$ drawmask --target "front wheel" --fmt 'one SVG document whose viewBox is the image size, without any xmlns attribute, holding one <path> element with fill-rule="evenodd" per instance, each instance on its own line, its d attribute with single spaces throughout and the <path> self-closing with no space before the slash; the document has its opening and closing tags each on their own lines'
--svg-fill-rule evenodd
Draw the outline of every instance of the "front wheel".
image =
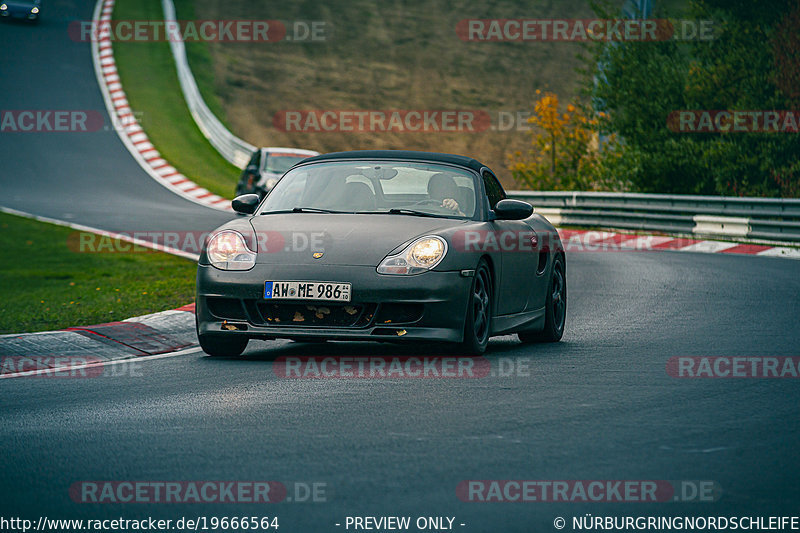
<svg viewBox="0 0 800 533">
<path fill-rule="evenodd" d="M 198 335 L 199 344 L 205 353 L 211 356 L 236 357 L 242 354 L 247 346 L 249 339 L 245 337 L 233 336 L 220 336 Z"/>
<path fill-rule="evenodd" d="M 464 331 L 464 338 L 460 347 L 462 352 L 466 355 L 479 355 L 485 352 L 487 347 L 491 329 L 492 305 L 492 299 L 493 289 L 490 271 L 485 260 L 481 260 L 474 274 L 465 320 Z"/>
<path fill-rule="evenodd" d="M 554 259 L 551 278 L 546 299 L 545 318 L 544 330 L 535 332 L 525 331 L 517 333 L 519 338 L 523 343 L 548 342 L 558 342 L 563 336 L 565 326 L 567 299 L 567 292 L 564 262 L 562 256 L 558 255 Z"/>
</svg>

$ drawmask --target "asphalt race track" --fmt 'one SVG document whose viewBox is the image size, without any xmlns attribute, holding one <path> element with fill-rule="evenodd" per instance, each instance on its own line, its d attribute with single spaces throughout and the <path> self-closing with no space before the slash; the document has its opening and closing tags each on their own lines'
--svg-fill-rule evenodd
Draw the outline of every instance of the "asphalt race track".
<svg viewBox="0 0 800 533">
<path fill-rule="evenodd" d="M 37 26 L 7 21 L 0 25 L 0 44 L 5 52 L 0 69 L 0 87 L 3 110 L 71 110 L 102 114 L 106 125 L 96 132 L 3 133 L 0 142 L 3 156 L 0 168 L 0 205 L 26 212 L 108 230 L 130 233 L 145 231 L 208 231 L 228 219 L 233 215 L 198 205 L 169 192 L 145 173 L 129 153 L 111 126 L 93 68 L 89 43 L 75 42 L 68 37 L 69 22 L 91 20 L 93 4 L 87 1 L 62 0 L 48 3 L 46 14 Z"/>
<path fill-rule="evenodd" d="M 487 354 L 494 375 L 478 379 L 282 379 L 274 371 L 276 357 L 291 355 L 442 355 L 432 348 L 346 343 L 252 342 L 245 358 L 213 360 L 200 352 L 144 362 L 115 376 L 92 379 L 6 379 L 0 381 L 0 516 L 65 518 L 279 516 L 281 531 L 345 531 L 346 516 L 454 516 L 456 531 L 555 531 L 553 519 L 580 516 L 748 516 L 797 515 L 799 496 L 800 382 L 796 379 L 677 379 L 667 374 L 667 360 L 677 356 L 799 356 L 800 262 L 773 258 L 683 253 L 584 253 L 568 255 L 568 324 L 562 343 L 523 347 L 513 336 L 494 339 Z M 167 191 L 141 171 L 112 130 L 82 134 L 1 134 L 0 205 L 116 231 L 210 229 L 230 216 L 189 202 Z M 68 40 L 67 23 L 91 17 L 92 2 L 51 2 L 41 25 L 0 24 L 3 109 L 104 109 L 92 67 L 88 44 Z M 455 490 L 461 480 L 711 480 L 721 489 L 717 501 L 637 503 L 481 503 L 460 501 Z M 294 483 L 325 483 L 325 501 L 264 504 L 77 504 L 68 495 L 71 484 L 88 480 L 140 481 L 273 480 L 285 484 L 292 499 Z"/>
</svg>

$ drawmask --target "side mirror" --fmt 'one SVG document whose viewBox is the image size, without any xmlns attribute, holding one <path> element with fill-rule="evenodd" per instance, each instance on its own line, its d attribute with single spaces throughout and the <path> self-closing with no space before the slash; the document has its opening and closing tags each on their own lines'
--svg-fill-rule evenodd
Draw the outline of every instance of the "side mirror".
<svg viewBox="0 0 800 533">
<path fill-rule="evenodd" d="M 261 200 L 258 194 L 244 194 L 233 199 L 232 203 L 232 207 L 235 212 L 242 214 L 253 214 L 258 206 Z"/>
<path fill-rule="evenodd" d="M 245 168 L 247 173 L 252 174 L 256 174 L 256 176 L 259 172 L 258 166 L 254 165 L 250 165 Z"/>
<path fill-rule="evenodd" d="M 531 216 L 533 212 L 533 207 L 528 203 L 523 201 L 510 199 L 499 200 L 493 211 L 497 219 L 506 220 L 520 220 L 525 219 Z"/>
</svg>

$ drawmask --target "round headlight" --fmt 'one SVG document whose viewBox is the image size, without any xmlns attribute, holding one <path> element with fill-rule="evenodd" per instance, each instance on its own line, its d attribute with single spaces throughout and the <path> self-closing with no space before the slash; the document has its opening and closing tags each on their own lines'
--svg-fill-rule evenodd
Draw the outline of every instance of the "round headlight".
<svg viewBox="0 0 800 533">
<path fill-rule="evenodd" d="M 4 2 L 3 4 L 0 4 L 0 10 L 7 10 L 7 6 Z"/>
<path fill-rule="evenodd" d="M 427 238 L 416 243 L 410 250 L 411 259 L 420 266 L 428 267 L 433 264 L 437 263 L 444 253 L 444 244 L 439 238 Z"/>
<path fill-rule="evenodd" d="M 206 250 L 206 254 L 211 264 L 216 267 L 223 270 L 247 270 L 251 268 L 255 265 L 256 253 L 248 248 L 243 236 L 238 232 L 230 230 L 224 230 L 214 235 L 210 240 Z"/>
<path fill-rule="evenodd" d="M 38 7 L 34 7 L 31 9 L 31 13 L 36 14 L 40 13 L 39 12 L 39 8 Z"/>
<path fill-rule="evenodd" d="M 377 269 L 378 273 L 383 274 L 406 275 L 418 274 L 432 269 L 442 260 L 447 251 L 447 244 L 442 238 L 435 236 L 427 236 L 418 239 L 397 254 L 388 256 L 381 262 Z"/>
</svg>

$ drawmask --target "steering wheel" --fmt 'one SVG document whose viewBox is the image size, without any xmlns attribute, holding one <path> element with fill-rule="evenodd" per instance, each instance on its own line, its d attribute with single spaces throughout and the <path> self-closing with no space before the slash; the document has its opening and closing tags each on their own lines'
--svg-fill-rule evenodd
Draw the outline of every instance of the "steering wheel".
<svg viewBox="0 0 800 533">
<path fill-rule="evenodd" d="M 426 199 L 413 203 L 412 206 L 427 205 L 427 204 L 434 205 L 441 207 L 442 202 L 438 200 L 432 199 Z"/>
</svg>

